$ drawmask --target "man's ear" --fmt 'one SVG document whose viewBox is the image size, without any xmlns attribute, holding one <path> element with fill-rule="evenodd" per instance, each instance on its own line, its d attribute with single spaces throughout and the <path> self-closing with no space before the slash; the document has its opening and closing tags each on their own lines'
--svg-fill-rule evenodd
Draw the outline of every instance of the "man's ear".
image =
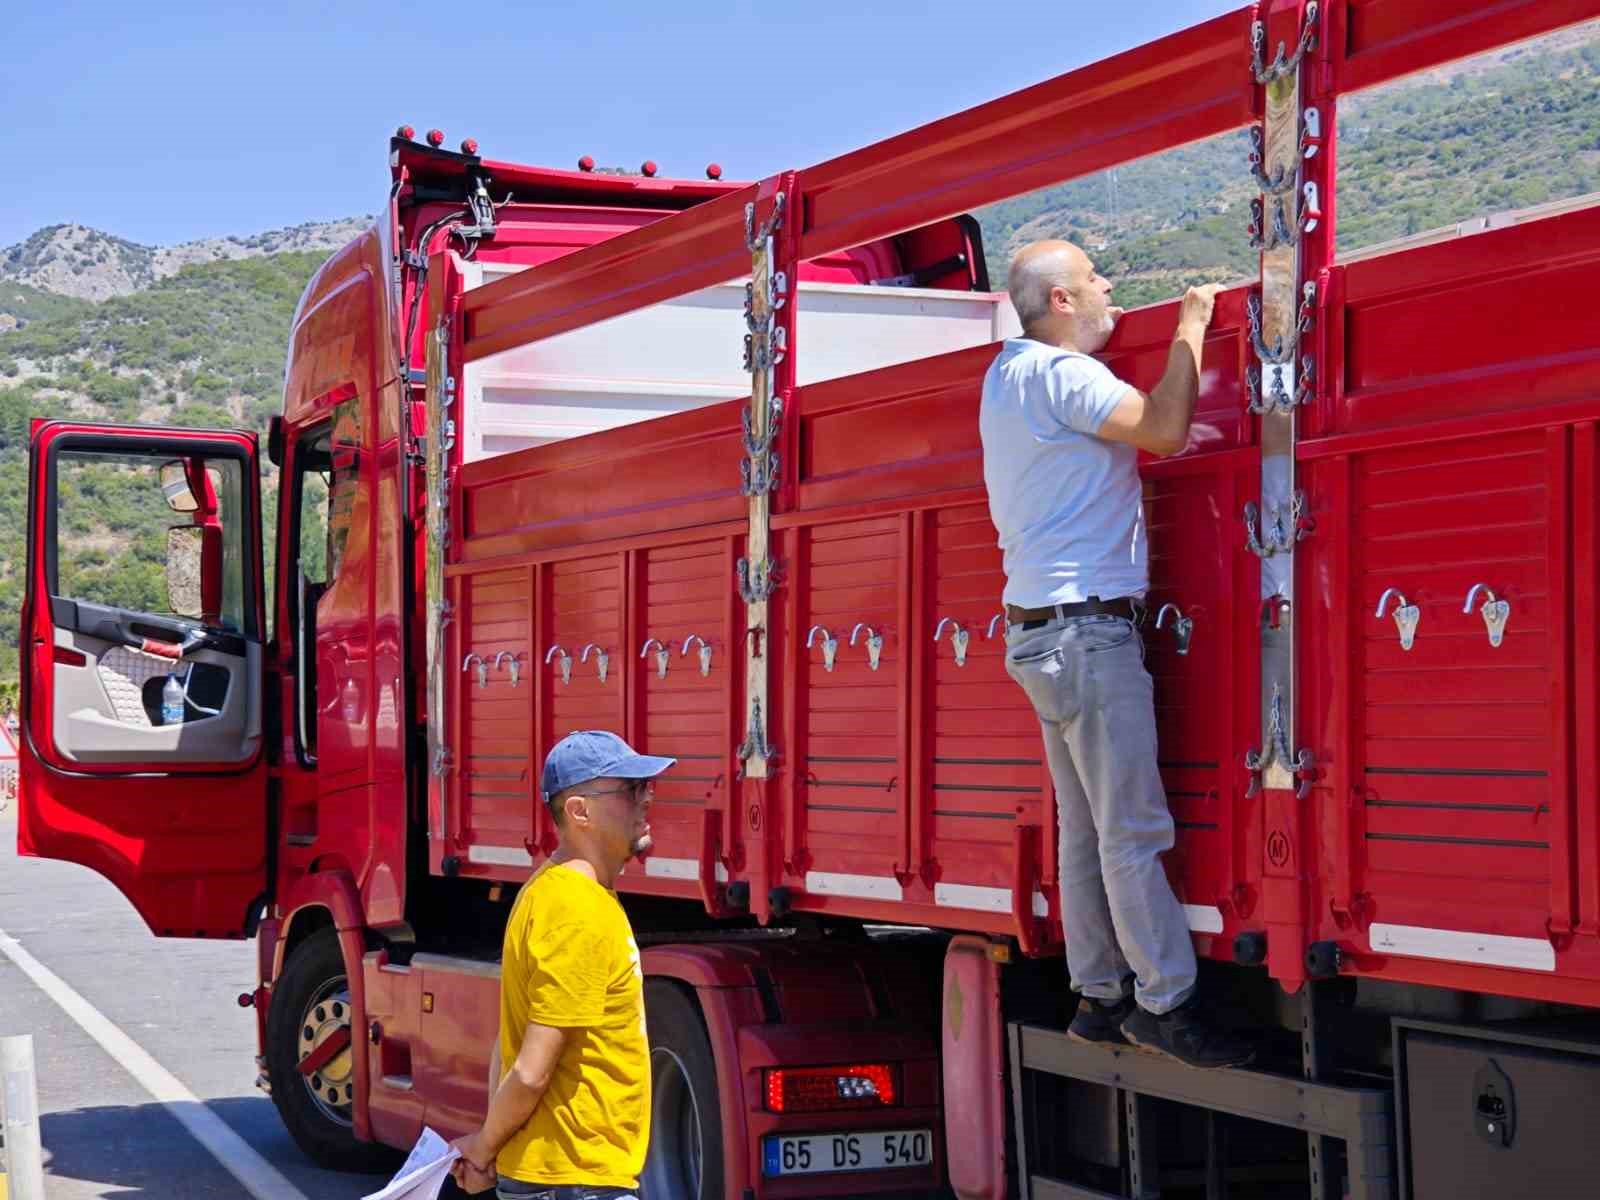
<svg viewBox="0 0 1600 1200">
<path fill-rule="evenodd" d="M 566 797 L 562 803 L 564 822 L 571 824 L 586 825 L 590 818 L 586 797 L 580 793 L 575 793 Z"/>
<path fill-rule="evenodd" d="M 1075 308 L 1070 291 L 1065 286 L 1058 285 L 1051 287 L 1050 298 L 1052 311 L 1062 313 L 1075 313 Z"/>
</svg>

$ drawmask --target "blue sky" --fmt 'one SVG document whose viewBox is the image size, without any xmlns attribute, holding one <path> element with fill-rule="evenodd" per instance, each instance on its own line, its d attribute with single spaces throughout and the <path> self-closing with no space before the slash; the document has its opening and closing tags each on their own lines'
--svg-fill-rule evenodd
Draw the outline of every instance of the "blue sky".
<svg viewBox="0 0 1600 1200">
<path fill-rule="evenodd" d="M 588 153 L 604 164 L 632 166 L 653 157 L 664 174 L 698 177 L 708 161 L 721 162 L 728 178 L 752 178 L 813 163 L 1236 8 L 1243 0 L 1124 0 L 1108 5 L 1075 0 L 1040 6 L 952 2 L 646 3 L 598 0 L 582 4 L 243 3 L 166 0 L 9 0 L 0 45 L 0 159 L 12 179 L 0 193 L 0 247 L 47 225 L 73 220 L 145 244 L 162 244 L 371 212 L 384 200 L 386 138 L 400 123 L 443 128 L 452 147 L 470 133 L 488 157 L 566 166 Z"/>
</svg>

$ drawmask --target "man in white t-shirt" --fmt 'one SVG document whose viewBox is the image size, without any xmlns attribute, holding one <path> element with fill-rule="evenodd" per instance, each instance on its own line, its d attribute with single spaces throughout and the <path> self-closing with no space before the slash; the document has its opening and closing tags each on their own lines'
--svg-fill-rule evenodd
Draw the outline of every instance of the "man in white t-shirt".
<svg viewBox="0 0 1600 1200">
<path fill-rule="evenodd" d="M 1027 694 L 1039 719 L 1057 797 L 1063 922 L 1071 984 L 1083 997 L 1068 1034 L 1079 1041 L 1134 1044 L 1197 1067 L 1236 1066 L 1252 1057 L 1248 1044 L 1211 1026 L 1195 1005 L 1196 961 L 1184 912 L 1167 881 L 1160 856 L 1174 845 L 1174 828 L 1157 762 L 1153 690 L 1138 629 L 1149 579 L 1137 451 L 1166 456 L 1186 448 L 1197 394 L 1202 343 L 1219 286 L 1192 288 L 1183 299 L 1165 374 L 1148 395 L 1120 380 L 1092 355 L 1105 345 L 1122 310 L 1109 304 L 1111 287 L 1077 246 L 1058 240 L 1025 246 L 1011 264 L 1008 286 L 1024 335 L 1006 341 L 984 380 L 980 424 L 990 510 L 1004 556 L 1008 672 Z"/>
</svg>

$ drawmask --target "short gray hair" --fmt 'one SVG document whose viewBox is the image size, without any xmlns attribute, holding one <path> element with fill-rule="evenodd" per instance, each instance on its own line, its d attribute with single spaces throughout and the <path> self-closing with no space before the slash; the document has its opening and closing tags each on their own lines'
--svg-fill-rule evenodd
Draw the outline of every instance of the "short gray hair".
<svg viewBox="0 0 1600 1200">
<path fill-rule="evenodd" d="M 1051 290 L 1055 287 L 1066 287 L 1069 281 L 1070 261 L 1070 248 L 1064 243 L 1061 248 L 1030 255 L 1020 253 L 1013 259 L 1008 272 L 1008 294 L 1022 326 L 1026 328 L 1049 315 Z"/>
</svg>

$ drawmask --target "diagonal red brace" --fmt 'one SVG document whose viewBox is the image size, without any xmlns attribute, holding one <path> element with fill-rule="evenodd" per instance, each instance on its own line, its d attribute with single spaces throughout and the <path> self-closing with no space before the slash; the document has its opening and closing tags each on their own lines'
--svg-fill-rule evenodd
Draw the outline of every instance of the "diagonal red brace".
<svg viewBox="0 0 1600 1200">
<path fill-rule="evenodd" d="M 350 1026 L 342 1026 L 299 1062 L 297 1069 L 302 1076 L 308 1077 L 319 1072 L 331 1061 L 350 1046 L 352 1038 Z"/>
</svg>

